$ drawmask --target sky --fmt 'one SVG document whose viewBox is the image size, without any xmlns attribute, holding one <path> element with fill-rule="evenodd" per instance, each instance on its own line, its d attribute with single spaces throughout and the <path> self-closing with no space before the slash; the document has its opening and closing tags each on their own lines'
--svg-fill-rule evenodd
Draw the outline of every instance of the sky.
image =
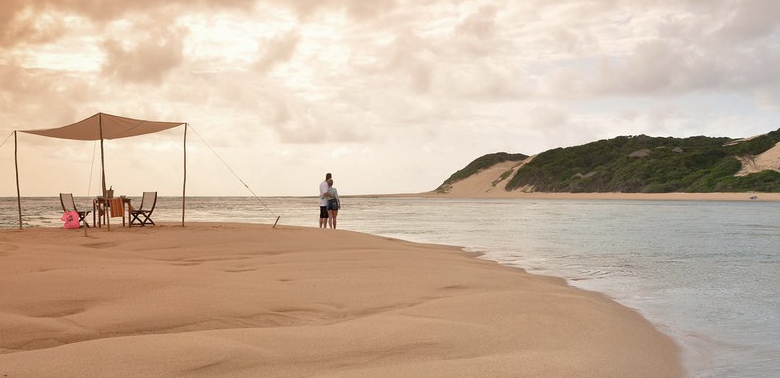
<svg viewBox="0 0 780 378">
<path fill-rule="evenodd" d="M 340 194 L 412 193 L 433 190 L 456 171 L 483 154 L 501 152 L 531 154 L 623 135 L 750 137 L 780 128 L 780 0 L 527 0 L 523 1 L 353 0 L 0 0 L 0 155 L 0 196 L 16 196 L 13 130 L 53 128 L 81 120 L 99 112 L 149 120 L 187 122 L 187 196 L 297 196 L 314 195 L 326 172 L 332 172 Z M 100 143 L 53 139 L 18 132 L 17 155 L 22 196 L 56 196 L 60 191 L 91 197 L 100 191 Z M 146 189 L 173 196 L 182 193 L 183 127 L 161 133 L 104 142 L 106 181 L 119 194 L 138 196 Z"/>
</svg>

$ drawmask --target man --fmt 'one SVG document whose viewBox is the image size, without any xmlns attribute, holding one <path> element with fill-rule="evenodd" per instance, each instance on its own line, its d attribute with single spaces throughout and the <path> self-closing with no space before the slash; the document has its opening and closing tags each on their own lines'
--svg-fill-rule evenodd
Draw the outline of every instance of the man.
<svg viewBox="0 0 780 378">
<path fill-rule="evenodd" d="M 319 228 L 327 228 L 328 218 L 328 209 L 327 211 L 328 200 L 333 196 L 327 192 L 329 188 L 328 182 L 332 177 L 331 173 L 327 173 L 324 181 L 320 184 L 319 189 L 320 209 Z"/>
</svg>

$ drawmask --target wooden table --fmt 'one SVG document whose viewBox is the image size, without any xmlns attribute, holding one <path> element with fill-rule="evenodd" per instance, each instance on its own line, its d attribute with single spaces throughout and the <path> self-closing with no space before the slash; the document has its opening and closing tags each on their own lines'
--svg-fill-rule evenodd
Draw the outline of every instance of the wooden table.
<svg viewBox="0 0 780 378">
<path fill-rule="evenodd" d="M 110 201 L 106 201 L 103 197 L 98 197 L 93 200 L 93 227 L 102 227 L 102 224 L 107 223 L 108 219 L 106 218 L 110 217 Z M 123 203 L 123 207 L 127 209 L 127 218 L 125 217 L 124 210 L 122 215 L 123 221 L 123 226 L 125 226 L 125 219 L 129 219 L 129 210 L 131 202 L 131 199 L 126 197 L 120 197 Z"/>
</svg>

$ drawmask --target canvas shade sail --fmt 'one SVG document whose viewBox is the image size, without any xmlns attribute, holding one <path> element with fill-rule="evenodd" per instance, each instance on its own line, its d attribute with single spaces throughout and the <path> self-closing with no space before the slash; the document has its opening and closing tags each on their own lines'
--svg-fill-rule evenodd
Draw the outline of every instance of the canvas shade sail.
<svg viewBox="0 0 780 378">
<path fill-rule="evenodd" d="M 182 226 L 184 226 L 185 203 L 186 193 L 186 148 L 187 122 L 168 122 L 148 121 L 112 115 L 104 113 L 98 113 L 79 122 L 56 128 L 32 130 L 17 130 L 22 132 L 41 136 L 65 139 L 90 141 L 91 140 L 100 140 L 101 164 L 101 180 L 103 196 L 106 197 L 107 192 L 103 143 L 104 139 L 114 139 L 130 137 L 153 133 L 184 125 L 184 141 L 183 145 L 184 159 L 182 199 Z M 15 138 L 15 153 L 14 157 L 16 170 L 17 198 L 19 213 L 19 228 L 22 229 L 22 220 L 21 197 L 19 186 L 19 179 L 17 158 L 16 154 L 17 146 L 16 135 Z M 110 216 L 107 223 L 110 231 Z"/>
<path fill-rule="evenodd" d="M 102 113 L 98 113 L 79 122 L 56 128 L 33 130 L 19 130 L 26 133 L 55 138 L 90 141 L 88 140 L 116 139 L 154 133 L 176 127 L 184 124 L 184 122 L 160 122 L 141 120 Z"/>
</svg>

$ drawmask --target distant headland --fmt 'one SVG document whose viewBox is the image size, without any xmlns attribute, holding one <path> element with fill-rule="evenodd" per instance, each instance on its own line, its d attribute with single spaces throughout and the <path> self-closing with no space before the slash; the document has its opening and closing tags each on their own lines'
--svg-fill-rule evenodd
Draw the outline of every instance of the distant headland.
<svg viewBox="0 0 780 378">
<path fill-rule="evenodd" d="M 436 189 L 425 195 L 441 195 L 457 197 L 497 197 L 584 198 L 703 199 L 780 200 L 780 129 L 765 134 L 741 139 L 699 136 L 686 138 L 652 137 L 646 135 L 624 136 L 597 141 L 578 146 L 553 149 L 531 156 L 501 152 L 481 156 L 453 174 Z"/>
</svg>

